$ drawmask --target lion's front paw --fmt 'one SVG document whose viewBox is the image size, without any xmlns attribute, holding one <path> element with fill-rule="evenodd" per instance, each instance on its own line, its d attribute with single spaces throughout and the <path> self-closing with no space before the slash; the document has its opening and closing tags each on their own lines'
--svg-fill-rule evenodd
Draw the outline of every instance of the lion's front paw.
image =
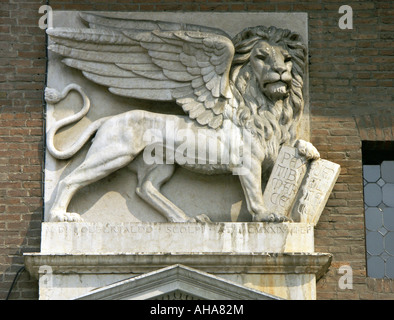
<svg viewBox="0 0 394 320">
<path fill-rule="evenodd" d="M 81 222 L 83 221 L 82 217 L 78 214 L 77 213 L 63 212 L 51 212 L 49 220 L 51 222 Z"/>
<path fill-rule="evenodd" d="M 270 214 L 258 215 L 254 215 L 253 217 L 253 221 L 256 222 L 283 222 L 292 221 L 291 219 L 283 215 L 279 215 L 274 213 L 268 213 Z"/>
<path fill-rule="evenodd" d="M 196 223 L 212 223 L 211 219 L 206 215 L 204 214 L 202 214 L 195 217 L 191 217 L 185 222 Z"/>
<path fill-rule="evenodd" d="M 308 160 L 313 159 L 315 160 L 320 158 L 320 154 L 316 148 L 310 143 L 306 141 L 302 140 L 298 140 L 295 145 L 296 149 L 297 148 L 300 155 L 303 156 Z"/>
<path fill-rule="evenodd" d="M 207 223 L 212 223 L 211 219 L 206 215 L 204 214 L 202 214 L 195 217 L 196 222 Z"/>
</svg>

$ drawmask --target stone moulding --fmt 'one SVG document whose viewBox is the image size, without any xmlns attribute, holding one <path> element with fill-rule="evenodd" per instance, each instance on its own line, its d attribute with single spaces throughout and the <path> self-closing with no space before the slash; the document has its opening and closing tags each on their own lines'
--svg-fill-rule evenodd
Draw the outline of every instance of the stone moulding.
<svg viewBox="0 0 394 320">
<path fill-rule="evenodd" d="M 93 223 L 89 222 L 67 223 L 52 223 L 44 222 L 42 228 L 42 245 L 40 253 L 25 253 L 26 270 L 40 281 L 40 299 L 73 299 L 88 293 L 98 287 L 106 286 L 138 276 L 142 276 L 170 266 L 181 265 L 218 277 L 221 282 L 231 281 L 245 287 L 286 299 L 316 299 L 315 283 L 328 271 L 332 258 L 330 254 L 314 252 L 313 225 L 301 223 L 181 223 Z M 51 275 L 50 285 L 43 283 Z"/>
<path fill-rule="evenodd" d="M 176 265 L 182 265 L 218 278 L 221 283 L 228 281 L 244 287 L 281 298 L 296 300 L 316 300 L 316 283 L 327 271 L 332 259 L 331 254 L 323 253 L 255 253 L 195 253 L 185 254 L 163 253 L 149 254 L 145 253 L 123 254 L 104 253 L 100 254 L 58 254 L 28 253 L 24 255 L 26 268 L 31 275 L 40 281 L 40 300 L 67 299 L 74 299 L 89 293 L 97 288 L 114 285 L 118 282 L 156 272 L 161 269 Z M 160 285 L 156 289 L 160 291 Z"/>
<path fill-rule="evenodd" d="M 213 253 L 175 254 L 168 253 L 146 254 L 142 253 L 130 254 L 54 254 L 24 253 L 26 267 L 30 274 L 37 278 L 39 277 L 39 267 L 44 266 L 50 266 L 54 274 L 86 274 L 129 273 L 140 274 L 157 270 L 175 264 L 183 264 L 205 272 L 225 274 L 240 273 L 279 274 L 312 274 L 316 276 L 316 280 L 320 279 L 327 271 L 331 263 L 332 255 L 328 253 L 278 253 L 272 254 L 268 253 L 262 254 L 247 253 L 243 254 Z"/>
<path fill-rule="evenodd" d="M 279 298 L 238 284 L 189 267 L 178 264 L 138 276 L 127 279 L 98 289 L 76 298 L 76 300 L 139 300 L 143 299 L 156 300 L 173 295 L 178 297 L 182 296 L 189 299 L 198 300 L 204 299 L 213 300 L 278 300 Z"/>
</svg>

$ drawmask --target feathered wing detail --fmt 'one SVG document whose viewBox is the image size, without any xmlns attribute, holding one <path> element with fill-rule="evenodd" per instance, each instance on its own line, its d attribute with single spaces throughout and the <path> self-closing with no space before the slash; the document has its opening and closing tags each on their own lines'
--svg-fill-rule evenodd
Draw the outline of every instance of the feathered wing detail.
<svg viewBox="0 0 394 320">
<path fill-rule="evenodd" d="M 229 75 L 234 53 L 234 45 L 229 38 L 213 29 L 199 26 L 153 21 L 128 20 L 104 17 L 88 14 L 81 14 L 82 18 L 87 21 L 93 29 L 82 29 L 59 28 L 46 30 L 53 43 L 48 48 L 66 57 L 63 61 L 66 65 L 81 70 L 86 78 L 98 84 L 107 86 L 114 95 L 153 100 L 176 101 L 190 117 L 199 123 L 215 129 L 222 125 L 225 105 L 232 96 L 229 84 Z"/>
<path fill-rule="evenodd" d="M 90 28 L 101 29 L 109 29 L 121 31 L 128 30 L 151 31 L 157 30 L 164 31 L 196 31 L 217 34 L 230 38 L 232 38 L 227 33 L 220 29 L 198 25 L 164 21 L 150 20 L 145 20 L 125 18 L 113 17 L 100 15 L 94 13 L 80 12 L 78 16 L 88 24 Z"/>
</svg>

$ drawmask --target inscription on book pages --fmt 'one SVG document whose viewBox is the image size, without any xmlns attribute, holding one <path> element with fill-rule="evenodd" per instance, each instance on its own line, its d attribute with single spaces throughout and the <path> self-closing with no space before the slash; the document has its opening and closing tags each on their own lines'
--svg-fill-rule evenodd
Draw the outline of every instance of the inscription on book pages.
<svg viewBox="0 0 394 320">
<path fill-rule="evenodd" d="M 337 164 L 324 159 L 308 160 L 303 156 L 299 155 L 298 150 L 292 147 L 283 146 L 278 156 L 264 192 L 264 197 L 265 203 L 268 209 L 278 214 L 284 215 L 296 222 L 310 223 L 316 225 L 338 178 L 340 171 L 340 166 Z"/>
</svg>

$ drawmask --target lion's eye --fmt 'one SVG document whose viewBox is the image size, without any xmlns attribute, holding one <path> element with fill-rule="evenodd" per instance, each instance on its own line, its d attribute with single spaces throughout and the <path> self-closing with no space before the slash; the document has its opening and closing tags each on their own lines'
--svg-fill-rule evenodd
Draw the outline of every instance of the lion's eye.
<svg viewBox="0 0 394 320">
<path fill-rule="evenodd" d="M 257 59 L 264 60 L 266 59 L 268 55 L 263 53 L 259 54 L 257 54 L 256 57 Z"/>
<path fill-rule="evenodd" d="M 285 56 L 284 58 L 284 62 L 287 63 L 287 62 L 291 62 L 292 58 L 291 60 L 291 56 Z"/>
</svg>

